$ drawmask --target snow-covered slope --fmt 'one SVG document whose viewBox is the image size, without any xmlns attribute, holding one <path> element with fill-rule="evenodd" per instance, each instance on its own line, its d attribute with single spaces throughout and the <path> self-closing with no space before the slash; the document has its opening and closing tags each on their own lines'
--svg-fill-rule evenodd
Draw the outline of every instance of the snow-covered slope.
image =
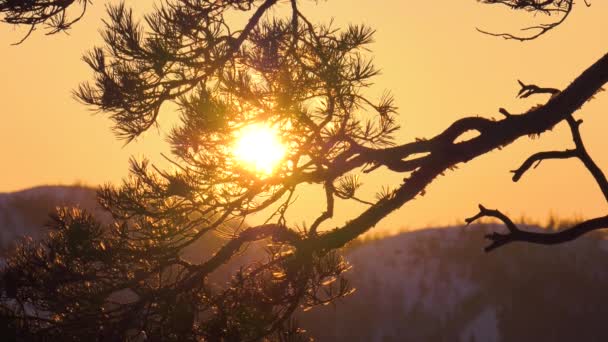
<svg viewBox="0 0 608 342">
<path fill-rule="evenodd" d="M 496 226 L 477 226 L 467 228 L 459 227 L 419 230 L 364 244 L 346 254 L 354 268 L 347 277 L 358 291 L 333 306 L 319 307 L 299 315 L 301 324 L 316 340 L 327 341 L 568 341 L 576 340 L 593 341 L 607 341 L 608 336 L 604 321 L 608 314 L 608 251 L 602 247 L 603 241 L 597 238 L 583 238 L 569 244 L 551 247 L 526 244 L 514 244 L 487 254 L 482 250 L 485 243 L 483 236 L 488 230 L 502 229 Z"/>
</svg>

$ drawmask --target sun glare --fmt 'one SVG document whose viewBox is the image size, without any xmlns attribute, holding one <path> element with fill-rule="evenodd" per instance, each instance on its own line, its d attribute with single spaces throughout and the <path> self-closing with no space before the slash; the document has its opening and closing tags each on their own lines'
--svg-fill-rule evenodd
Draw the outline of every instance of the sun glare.
<svg viewBox="0 0 608 342">
<path fill-rule="evenodd" d="M 286 147 L 280 139 L 277 130 L 269 126 L 261 124 L 255 124 L 242 128 L 236 135 L 236 141 L 233 149 L 233 153 L 237 161 L 244 167 L 251 171 L 267 176 L 273 173 L 280 162 L 285 156 L 286 152 Z"/>
</svg>

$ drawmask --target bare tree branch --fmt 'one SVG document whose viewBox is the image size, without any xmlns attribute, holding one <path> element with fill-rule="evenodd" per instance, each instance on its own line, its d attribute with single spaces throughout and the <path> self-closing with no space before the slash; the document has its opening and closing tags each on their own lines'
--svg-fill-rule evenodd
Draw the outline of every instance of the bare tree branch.
<svg viewBox="0 0 608 342">
<path fill-rule="evenodd" d="M 534 14 L 540 14 L 548 17 L 552 15 L 557 16 L 557 20 L 547 23 L 522 28 L 521 31 L 533 31 L 534 33 L 526 36 L 508 33 L 495 33 L 477 28 L 477 31 L 488 35 L 522 41 L 528 41 L 533 40 L 541 36 L 560 25 L 567 19 L 571 12 L 574 4 L 574 0 L 477 0 L 486 4 L 499 4 L 504 5 L 514 10 L 520 10 L 530 12 Z"/>
<path fill-rule="evenodd" d="M 504 223 L 508 230 L 507 234 L 494 232 L 485 236 L 492 243 L 484 249 L 488 252 L 505 245 L 517 241 L 548 245 L 558 244 L 574 240 L 583 235 L 592 231 L 600 229 L 608 228 L 608 216 L 599 217 L 582 222 L 571 227 L 555 233 L 541 233 L 525 231 L 520 229 L 505 215 L 497 210 L 490 210 L 479 204 L 480 212 L 474 216 L 466 219 L 466 223 L 470 224 L 483 217 L 493 217 L 498 219 Z"/>
<path fill-rule="evenodd" d="M 534 169 L 539 165 L 542 160 L 551 159 L 565 159 L 575 157 L 579 156 L 578 155 L 576 150 L 565 150 L 563 151 L 554 151 L 540 152 L 533 155 L 526 159 L 518 169 L 512 171 L 510 172 L 514 173 L 512 180 L 515 182 L 519 181 L 519 180 L 528 169 L 534 165 Z"/>
<path fill-rule="evenodd" d="M 539 134 L 550 129 L 559 122 L 568 118 L 602 87 L 608 80 L 608 53 L 586 70 L 567 87 L 543 106 L 537 107 L 522 115 L 508 117 L 498 121 L 484 121 L 480 135 L 470 140 L 454 144 L 453 140 L 470 129 L 480 129 L 479 121 L 472 118 L 453 125 L 441 134 L 431 140 L 403 145 L 374 152 L 376 160 L 388 150 L 395 157 L 407 157 L 411 152 L 429 151 L 430 153 L 408 179 L 386 199 L 382 200 L 342 227 L 336 229 L 320 238 L 319 244 L 328 250 L 340 247 L 372 227 L 388 214 L 397 209 L 423 191 L 436 177 L 457 164 L 465 162 L 512 142 L 518 138 L 533 134 Z"/>
<path fill-rule="evenodd" d="M 580 126 L 583 121 L 581 120 L 576 120 L 571 116 L 567 117 L 567 121 L 570 127 L 573 138 L 576 148 L 576 152 L 577 156 L 583 163 L 589 172 L 591 173 L 603 194 L 608 203 L 608 182 L 606 177 L 602 171 L 593 160 L 588 153 L 584 145 L 580 132 Z"/>
<path fill-rule="evenodd" d="M 580 132 L 580 125 L 582 124 L 582 120 L 576 120 L 570 115 L 566 120 L 570 128 L 574 143 L 575 143 L 575 149 L 570 149 L 562 151 L 557 151 L 539 152 L 529 157 L 518 169 L 511 171 L 513 174 L 513 181 L 516 183 L 533 164 L 535 169 L 543 159 L 565 159 L 575 157 L 582 161 L 587 170 L 591 173 L 607 201 L 608 201 L 608 182 L 603 172 L 592 159 L 586 150 Z"/>
<path fill-rule="evenodd" d="M 554 88 L 542 88 L 538 86 L 533 84 L 529 84 L 527 85 L 522 82 L 523 81 L 518 80 L 519 85 L 520 83 L 521 89 L 518 93 L 518 97 L 521 98 L 526 98 L 532 95 L 539 94 L 549 94 L 554 95 L 558 94 L 561 90 Z"/>
</svg>

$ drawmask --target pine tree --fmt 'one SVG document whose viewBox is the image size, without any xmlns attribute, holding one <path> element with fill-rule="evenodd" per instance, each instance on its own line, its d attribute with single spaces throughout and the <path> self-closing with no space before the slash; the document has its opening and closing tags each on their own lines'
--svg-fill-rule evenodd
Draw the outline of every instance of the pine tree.
<svg viewBox="0 0 608 342">
<path fill-rule="evenodd" d="M 246 341 L 272 337 L 282 341 L 303 338 L 291 317 L 298 308 L 326 304 L 353 292 L 342 275 L 348 266 L 337 251 L 423 191 L 438 175 L 524 136 L 540 134 L 561 122 L 569 123 L 577 149 L 535 154 L 515 172 L 515 181 L 535 162 L 548 158 L 579 157 L 591 172 L 608 200 L 607 180 L 585 151 L 573 114 L 608 81 L 608 54 L 598 60 L 562 91 L 521 83 L 520 97 L 550 93 L 548 102 L 516 116 L 501 108 L 502 120 L 471 117 L 460 119 L 434 138 L 402 144 L 395 141 L 397 107 L 389 92 L 375 100 L 365 94 L 378 73 L 367 50 L 375 31 L 362 24 L 343 28 L 311 22 L 300 9 L 296 0 L 282 1 L 291 5 L 287 16 L 268 15 L 279 0 L 167 0 L 140 22 L 125 4 L 108 6 L 108 19 L 102 33 L 106 45 L 94 49 L 84 58 L 95 74 L 94 81 L 82 84 L 75 93 L 80 100 L 113 118 L 118 136 L 130 142 L 155 125 L 161 106 L 171 101 L 179 106 L 181 123 L 170 133 L 174 171 L 159 170 L 146 160 L 132 160 L 130 177 L 120 186 L 107 186 L 99 190 L 99 203 L 112 215 L 112 222 L 102 222 L 84 211 L 63 208 L 51 216 L 49 237 L 41 242 L 21 245 L 2 273 L 1 318 L 7 331 L 18 339 L 83 340 L 175 340 Z M 51 33 L 67 29 L 81 17 L 67 14 L 76 5 L 86 8 L 88 1 L 0 1 L 4 22 L 37 26 L 50 23 Z M 232 147 L 240 131 L 257 124 L 275 132 L 287 149 L 277 166 L 266 168 L 245 167 L 235 159 Z M 592 219 L 551 235 L 521 230 L 500 212 L 480 206 L 480 212 L 466 222 L 490 215 L 505 222 L 509 232 L 489 234 L 492 249 L 514 241 L 560 243 L 608 225 L 608 216 Z M 309 227 L 289 226 L 286 213 L 302 184 L 320 185 L 326 208 Z M 249 244 L 258 241 L 267 244 L 265 261 L 241 267 L 224 287 L 211 284 L 208 278 Z M 553 26 L 540 27 L 538 35 L 527 37 L 501 36 L 524 40 L 535 38 L 561 23 L 571 11 L 573 1 L 485 0 L 532 12 L 562 14 Z M 375 201 L 357 197 L 364 177 L 382 167 L 405 176 L 401 184 L 379 190 Z M 367 208 L 336 229 L 319 229 L 332 217 L 337 200 L 362 202 Z M 182 253 L 191 245 L 219 234 L 227 241 L 203 262 L 189 261 Z M 266 224 L 246 226 L 248 216 L 274 208 Z M 235 25 L 227 18 L 237 15 L 249 16 L 244 26 Z M 456 142 L 461 135 L 472 130 L 480 134 L 469 140 Z"/>
</svg>

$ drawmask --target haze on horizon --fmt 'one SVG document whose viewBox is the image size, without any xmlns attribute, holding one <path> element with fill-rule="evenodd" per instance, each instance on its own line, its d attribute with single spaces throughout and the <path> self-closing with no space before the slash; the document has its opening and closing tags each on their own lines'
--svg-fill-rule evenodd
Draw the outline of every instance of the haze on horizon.
<svg viewBox="0 0 608 342">
<path fill-rule="evenodd" d="M 401 129 L 395 140 L 400 143 L 437 134 L 458 118 L 473 115 L 499 118 L 498 108 L 503 107 L 516 114 L 543 100 L 535 97 L 525 101 L 514 98 L 519 88 L 517 80 L 552 87 L 563 88 L 604 53 L 602 32 L 608 32 L 608 23 L 602 15 L 608 11 L 608 2 L 593 1 L 591 8 L 579 5 L 564 24 L 535 41 L 523 43 L 484 35 L 476 31 L 476 27 L 498 32 L 513 31 L 529 23 L 530 17 L 523 14 L 520 20 L 502 8 L 482 5 L 473 0 L 404 3 L 398 0 L 387 0 L 376 6 L 365 0 L 332 0 L 325 2 L 306 1 L 306 12 L 319 21 L 334 19 L 337 27 L 349 23 L 366 23 L 377 30 L 372 48 L 376 64 L 383 72 L 369 92 L 378 95 L 388 89 L 394 94 L 399 108 Z M 110 129 L 112 124 L 104 114 L 93 115 L 89 109 L 72 98 L 71 91 L 81 82 L 89 79 L 92 75 L 80 56 L 100 41 L 98 30 L 105 15 L 103 2 L 95 2 L 81 22 L 66 35 L 45 36 L 40 29 L 20 46 L 10 46 L 25 34 L 6 25 L 0 26 L 0 52 L 4 62 L 0 66 L 1 91 L 3 103 L 0 137 L 3 166 L 0 179 L 0 192 L 12 191 L 44 184 L 71 184 L 77 181 L 92 185 L 118 182 L 127 175 L 129 156 L 148 157 L 155 163 L 166 165 L 160 154 L 169 152 L 163 137 L 177 120 L 176 109 L 166 105 L 159 119 L 160 126 L 129 145 L 116 139 Z M 567 126 L 564 122 L 536 140 L 522 139 L 500 151 L 495 151 L 464 165 L 447 177 L 437 179 L 427 190 L 427 195 L 419 198 L 383 220 L 380 226 L 387 229 L 452 224 L 476 212 L 478 203 L 498 208 L 516 217 L 523 216 L 543 222 L 551 213 L 560 217 L 592 217 L 605 210 L 602 195 L 591 177 L 578 160 L 545 161 L 541 166 L 529 172 L 517 183 L 512 183 L 510 172 L 532 153 L 547 150 L 562 150 L 573 146 Z M 584 122 L 581 129 L 588 150 L 600 167 L 608 165 L 604 132 L 608 122 L 605 109 L 608 105 L 608 95 L 602 93 L 580 110 Z M 306 188 L 289 215 L 297 223 L 308 220 L 322 210 L 322 204 L 309 197 L 318 194 Z M 374 179 L 371 188 L 401 183 L 400 177 L 380 172 Z M 143 14 L 153 1 L 126 1 Z M 348 204 L 337 207 L 334 222 L 341 223 L 346 219 L 344 212 Z M 372 191 L 361 196 L 374 196 Z"/>
</svg>

